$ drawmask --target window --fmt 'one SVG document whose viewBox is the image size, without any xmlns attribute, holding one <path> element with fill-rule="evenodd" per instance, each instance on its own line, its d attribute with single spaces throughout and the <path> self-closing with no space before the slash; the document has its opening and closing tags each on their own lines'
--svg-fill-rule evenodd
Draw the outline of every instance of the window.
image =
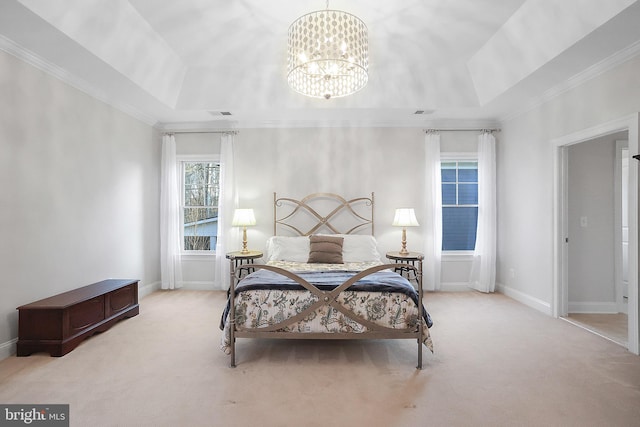
<svg viewBox="0 0 640 427">
<path fill-rule="evenodd" d="M 182 199 L 183 221 L 183 250 L 188 251 L 211 251 L 215 250 L 217 238 L 219 187 L 219 180 L 220 166 L 218 162 L 190 162 L 184 161 L 182 167 L 183 195 Z"/>
<path fill-rule="evenodd" d="M 475 246 L 478 211 L 478 165 L 477 160 L 441 160 L 442 195 L 442 251 L 473 251 Z"/>
</svg>

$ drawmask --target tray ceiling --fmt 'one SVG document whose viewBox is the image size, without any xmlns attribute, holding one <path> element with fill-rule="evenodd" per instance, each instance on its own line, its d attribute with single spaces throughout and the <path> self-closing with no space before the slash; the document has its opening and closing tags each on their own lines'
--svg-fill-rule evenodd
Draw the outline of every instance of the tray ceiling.
<svg viewBox="0 0 640 427">
<path fill-rule="evenodd" d="M 583 72 L 624 53 L 635 56 L 640 38 L 640 4 L 631 0 L 440 0 L 409 1 L 353 0 L 330 1 L 330 8 L 344 10 L 360 17 L 368 25 L 370 58 L 368 86 L 350 97 L 335 99 L 309 99 L 292 91 L 286 84 L 286 39 L 288 26 L 299 16 L 325 7 L 325 2 L 302 0 L 261 1 L 195 0 L 166 1 L 146 0 L 3 0 L 0 4 L 0 48 L 31 61 L 94 96 L 161 128 L 206 128 L 296 126 L 371 126 L 490 125 L 523 108 Z"/>
</svg>

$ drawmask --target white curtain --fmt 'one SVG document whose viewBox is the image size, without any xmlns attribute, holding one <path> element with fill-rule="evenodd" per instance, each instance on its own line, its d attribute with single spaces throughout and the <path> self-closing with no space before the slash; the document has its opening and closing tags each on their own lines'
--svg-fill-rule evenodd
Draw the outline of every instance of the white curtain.
<svg viewBox="0 0 640 427">
<path fill-rule="evenodd" d="M 425 139 L 425 162 L 426 166 L 425 183 L 425 216 L 424 227 L 426 228 L 425 237 L 425 253 L 423 283 L 423 288 L 429 290 L 439 290 L 441 286 L 441 264 L 442 242 L 442 210 L 441 175 L 440 144 L 440 135 L 433 132 L 427 132 Z"/>
<path fill-rule="evenodd" d="M 164 135 L 162 143 L 161 188 L 160 236 L 161 252 L 161 289 L 174 289 L 182 286 L 181 247 L 180 241 L 181 237 L 180 227 L 181 223 L 180 206 L 180 181 L 178 177 L 178 165 L 176 157 L 176 144 L 174 135 Z"/>
<path fill-rule="evenodd" d="M 221 138 L 219 196 L 218 223 L 218 230 L 216 247 L 214 287 L 218 289 L 228 289 L 229 285 L 229 262 L 226 258 L 226 253 L 235 248 L 234 241 L 238 243 L 238 231 L 231 226 L 234 209 L 238 207 L 238 201 L 234 170 L 234 149 L 233 144 L 234 138 L 233 134 L 223 134 Z"/>
<path fill-rule="evenodd" d="M 479 135 L 478 152 L 478 217 L 476 241 L 471 272 L 470 283 L 473 288 L 483 292 L 494 292 L 495 288 L 496 264 L 496 171 L 495 148 L 495 138 L 489 131 Z"/>
</svg>

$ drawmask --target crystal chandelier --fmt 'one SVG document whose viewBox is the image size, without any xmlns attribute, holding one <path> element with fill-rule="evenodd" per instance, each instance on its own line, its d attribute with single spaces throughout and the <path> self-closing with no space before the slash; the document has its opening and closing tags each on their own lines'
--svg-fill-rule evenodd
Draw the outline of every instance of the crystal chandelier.
<svg viewBox="0 0 640 427">
<path fill-rule="evenodd" d="M 350 95 L 362 89 L 368 82 L 368 33 L 366 25 L 358 17 L 342 11 L 330 10 L 327 2 L 326 10 L 312 12 L 302 16 L 292 23 L 288 31 L 288 82 L 292 89 L 306 96 L 329 99 Z"/>
</svg>

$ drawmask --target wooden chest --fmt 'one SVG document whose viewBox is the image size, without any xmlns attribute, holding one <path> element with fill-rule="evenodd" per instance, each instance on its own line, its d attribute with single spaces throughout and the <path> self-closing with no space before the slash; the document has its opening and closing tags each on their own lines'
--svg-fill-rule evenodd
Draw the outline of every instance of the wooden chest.
<svg viewBox="0 0 640 427">
<path fill-rule="evenodd" d="M 77 347 L 82 340 L 96 333 L 105 331 L 121 319 L 134 316 L 139 313 L 138 294 L 138 280 L 122 279 L 110 279 L 50 297 L 19 307 L 19 326 L 17 346 L 17 356 L 27 356 L 36 352 L 47 352 L 52 356 L 62 356 Z"/>
</svg>

